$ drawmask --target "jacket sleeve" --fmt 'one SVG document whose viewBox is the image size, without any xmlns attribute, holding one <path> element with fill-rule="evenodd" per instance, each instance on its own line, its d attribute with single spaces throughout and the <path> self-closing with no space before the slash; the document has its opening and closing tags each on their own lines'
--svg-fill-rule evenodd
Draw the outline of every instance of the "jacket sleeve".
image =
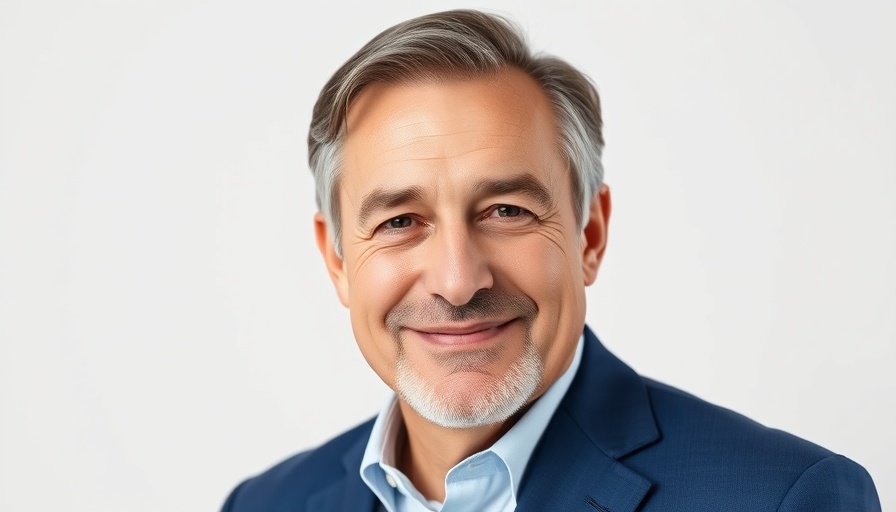
<svg viewBox="0 0 896 512">
<path fill-rule="evenodd" d="M 849 459 L 840 455 L 830 455 L 806 469 L 791 487 L 779 507 L 779 512 L 881 512 L 881 506 L 874 484 L 869 474 L 863 467 Z"/>
</svg>

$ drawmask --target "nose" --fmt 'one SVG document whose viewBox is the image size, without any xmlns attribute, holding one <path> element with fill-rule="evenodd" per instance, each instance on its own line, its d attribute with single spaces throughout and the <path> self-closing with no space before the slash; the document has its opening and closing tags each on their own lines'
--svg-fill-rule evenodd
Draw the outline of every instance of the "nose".
<svg viewBox="0 0 896 512">
<path fill-rule="evenodd" d="M 427 260 L 423 262 L 424 270 L 424 284 L 428 293 L 440 296 L 454 306 L 466 305 L 478 290 L 491 288 L 493 284 L 493 277 L 488 261 L 488 256 L 483 249 L 479 247 L 466 226 L 443 226 L 442 230 L 438 228 L 429 241 L 429 247 L 425 253 Z"/>
</svg>

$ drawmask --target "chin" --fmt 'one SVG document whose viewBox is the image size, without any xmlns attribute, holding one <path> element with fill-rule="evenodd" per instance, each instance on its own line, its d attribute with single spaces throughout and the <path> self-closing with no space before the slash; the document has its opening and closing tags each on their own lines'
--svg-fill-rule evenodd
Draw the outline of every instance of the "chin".
<svg viewBox="0 0 896 512">
<path fill-rule="evenodd" d="M 533 344 L 528 342 L 520 358 L 513 362 L 504 374 L 497 377 L 475 372 L 462 372 L 437 386 L 418 372 L 406 357 L 400 357 L 397 363 L 396 392 L 402 399 L 427 421 L 446 428 L 472 428 L 504 422 L 526 405 L 540 386 L 543 375 L 543 363 Z"/>
</svg>

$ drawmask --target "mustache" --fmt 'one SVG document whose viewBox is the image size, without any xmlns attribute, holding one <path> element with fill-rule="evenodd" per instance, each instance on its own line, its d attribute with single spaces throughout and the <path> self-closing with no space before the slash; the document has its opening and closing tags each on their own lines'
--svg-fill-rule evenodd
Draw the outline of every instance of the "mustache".
<svg viewBox="0 0 896 512">
<path fill-rule="evenodd" d="M 399 340 L 399 330 L 406 325 L 432 325 L 481 319 L 508 318 L 521 318 L 530 323 L 538 312 L 537 305 L 530 297 L 520 294 L 511 294 L 495 289 L 479 289 L 466 304 L 456 306 L 439 296 L 434 296 L 430 299 L 404 302 L 400 303 L 390 310 L 386 317 L 386 325 L 395 339 Z"/>
</svg>

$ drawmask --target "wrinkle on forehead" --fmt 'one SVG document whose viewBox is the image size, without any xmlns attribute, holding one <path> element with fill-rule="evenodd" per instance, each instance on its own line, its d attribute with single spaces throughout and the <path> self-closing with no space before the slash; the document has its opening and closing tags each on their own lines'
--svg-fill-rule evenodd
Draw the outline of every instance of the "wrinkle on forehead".
<svg viewBox="0 0 896 512">
<path fill-rule="evenodd" d="M 348 111 L 341 194 L 347 200 L 344 204 L 357 206 L 358 200 L 377 188 L 398 189 L 414 185 L 424 186 L 430 201 L 435 197 L 446 198 L 457 185 L 470 185 L 477 174 L 485 173 L 495 177 L 528 171 L 552 191 L 560 191 L 560 178 L 568 183 L 570 174 L 558 146 L 559 137 L 552 106 L 538 84 L 522 71 L 511 68 L 486 77 L 403 83 L 373 84 L 359 94 Z"/>
</svg>

